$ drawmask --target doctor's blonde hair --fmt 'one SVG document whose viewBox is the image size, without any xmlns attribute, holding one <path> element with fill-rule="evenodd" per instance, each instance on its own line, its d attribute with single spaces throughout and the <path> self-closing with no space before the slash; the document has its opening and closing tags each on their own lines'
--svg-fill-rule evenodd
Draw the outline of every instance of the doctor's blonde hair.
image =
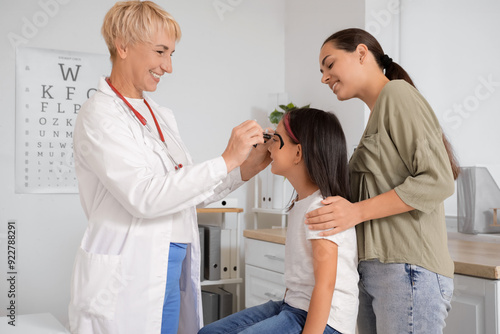
<svg viewBox="0 0 500 334">
<path fill-rule="evenodd" d="M 110 53 L 111 60 L 114 60 L 117 52 L 115 44 L 116 39 L 121 39 L 124 45 L 135 44 L 139 42 L 150 42 L 154 33 L 161 30 L 167 30 L 169 35 L 179 41 L 181 37 L 181 31 L 179 25 L 172 16 L 155 3 L 150 1 L 125 1 L 118 2 L 109 10 L 105 16 L 101 32 L 104 38 Z"/>
</svg>

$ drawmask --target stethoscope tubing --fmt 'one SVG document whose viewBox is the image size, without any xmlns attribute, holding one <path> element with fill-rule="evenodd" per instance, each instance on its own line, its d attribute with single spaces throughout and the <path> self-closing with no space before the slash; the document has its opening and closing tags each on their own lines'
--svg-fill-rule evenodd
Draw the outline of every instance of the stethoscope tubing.
<svg viewBox="0 0 500 334">
<path fill-rule="evenodd" d="M 155 116 L 149 104 L 144 98 L 144 102 L 150 111 L 153 118 L 159 134 L 159 138 L 156 138 L 153 131 L 149 125 L 146 119 L 140 114 L 110 82 L 109 78 L 106 78 L 105 80 L 113 91 L 126 105 L 129 109 L 135 119 L 149 131 L 154 139 L 162 143 L 166 148 L 165 152 L 170 161 L 174 165 L 175 171 L 180 169 L 184 166 L 180 163 L 177 163 L 170 153 L 169 154 L 168 146 L 164 138 L 160 125 Z M 168 131 L 167 134 L 178 147 L 182 149 L 180 145 L 172 135 Z"/>
</svg>

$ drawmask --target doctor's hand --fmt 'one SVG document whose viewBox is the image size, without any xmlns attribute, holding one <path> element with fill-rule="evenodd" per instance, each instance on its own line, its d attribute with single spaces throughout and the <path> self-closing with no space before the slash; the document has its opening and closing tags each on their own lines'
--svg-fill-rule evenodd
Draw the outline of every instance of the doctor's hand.
<svg viewBox="0 0 500 334">
<path fill-rule="evenodd" d="M 222 155 L 226 164 L 228 173 L 243 163 L 247 158 L 251 149 L 252 149 L 255 144 L 264 144 L 263 130 L 256 121 L 248 120 L 233 128 L 228 144 Z M 263 145 L 256 145 L 261 146 Z"/>
<path fill-rule="evenodd" d="M 356 203 L 352 203 L 340 196 L 335 196 L 333 197 L 328 197 L 322 201 L 325 206 L 310 212 L 306 214 L 306 220 L 305 222 L 310 230 L 329 230 L 319 234 L 323 236 L 328 236 L 336 234 L 346 230 L 361 222 L 360 210 L 357 208 Z"/>
</svg>

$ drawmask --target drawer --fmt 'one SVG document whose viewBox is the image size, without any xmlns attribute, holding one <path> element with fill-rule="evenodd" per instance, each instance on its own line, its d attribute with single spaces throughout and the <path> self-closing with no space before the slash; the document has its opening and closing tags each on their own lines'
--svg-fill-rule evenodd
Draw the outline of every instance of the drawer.
<svg viewBox="0 0 500 334">
<path fill-rule="evenodd" d="M 245 244 L 245 263 L 251 265 L 274 271 L 280 273 L 284 273 L 285 265 L 285 245 L 252 239 L 246 239 Z"/>
<path fill-rule="evenodd" d="M 262 304 L 270 300 L 282 300 L 286 289 L 284 281 L 284 274 L 271 271 L 252 266 L 253 265 L 245 265 L 245 307 L 250 307 Z"/>
</svg>

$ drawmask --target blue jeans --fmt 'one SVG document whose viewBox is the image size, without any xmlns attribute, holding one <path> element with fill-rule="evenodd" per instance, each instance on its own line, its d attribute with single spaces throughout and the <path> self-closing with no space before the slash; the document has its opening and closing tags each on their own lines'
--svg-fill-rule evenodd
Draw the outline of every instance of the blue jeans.
<svg viewBox="0 0 500 334">
<path fill-rule="evenodd" d="M 164 301 L 162 321 L 161 334 L 176 334 L 178 329 L 180 308 L 180 285 L 179 281 L 180 279 L 183 261 L 186 255 L 187 244 L 175 243 L 171 243 L 169 251 L 168 266 L 167 278 Z"/>
<path fill-rule="evenodd" d="M 451 307 L 450 303 L 453 292 L 453 279 L 437 274 L 416 265 L 404 264 L 384 264 L 376 260 L 360 262 L 358 268 L 360 274 L 359 289 L 359 297 L 358 330 L 359 334 L 377 333 L 386 334 L 399 334 L 404 333 L 427 334 L 442 333 L 445 326 L 445 320 Z"/>
<path fill-rule="evenodd" d="M 270 301 L 264 304 L 252 307 L 231 315 L 210 324 L 202 328 L 198 333 L 201 334 L 231 334 L 235 333 L 250 334 L 298 334 L 302 332 L 307 316 L 307 312 L 290 306 L 282 301 Z M 338 331 L 327 325 L 323 334 L 340 334 Z"/>
</svg>

